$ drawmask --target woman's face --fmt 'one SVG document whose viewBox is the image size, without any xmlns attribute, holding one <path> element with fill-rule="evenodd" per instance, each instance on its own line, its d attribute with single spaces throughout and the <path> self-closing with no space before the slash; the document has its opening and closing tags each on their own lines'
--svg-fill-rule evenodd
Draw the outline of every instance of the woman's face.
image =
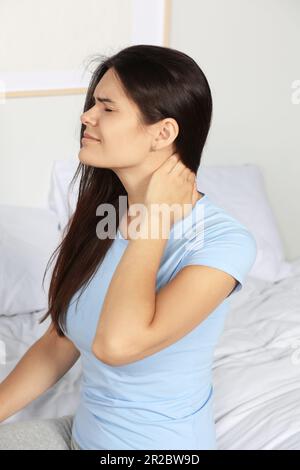
<svg viewBox="0 0 300 470">
<path fill-rule="evenodd" d="M 109 69 L 103 76 L 97 85 L 94 92 L 94 106 L 81 115 L 81 121 L 85 126 L 85 131 L 92 136 L 101 141 L 89 140 L 82 141 L 82 146 L 79 153 L 79 160 L 84 164 L 96 167 L 109 168 L 123 168 L 137 165 L 143 161 L 148 154 L 154 134 L 151 134 L 152 126 L 147 126 L 147 128 L 141 128 L 139 121 L 139 112 L 137 106 L 126 97 L 117 78 L 112 69 Z M 105 98 L 105 101 L 99 101 Z"/>
</svg>

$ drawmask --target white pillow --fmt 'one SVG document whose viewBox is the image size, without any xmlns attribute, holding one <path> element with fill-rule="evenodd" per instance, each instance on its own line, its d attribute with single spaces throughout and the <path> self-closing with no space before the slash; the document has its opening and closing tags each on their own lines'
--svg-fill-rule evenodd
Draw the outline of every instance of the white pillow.
<svg viewBox="0 0 300 470">
<path fill-rule="evenodd" d="M 28 313 L 43 309 L 48 306 L 48 288 L 54 263 L 52 263 L 46 275 L 43 288 L 42 283 L 43 277 L 48 260 L 60 241 L 60 233 L 58 227 L 58 220 L 56 214 L 48 209 L 0 205 L 0 315 L 11 315 L 23 313 Z"/>
<path fill-rule="evenodd" d="M 280 236 L 276 222 L 266 194 L 263 176 L 258 166 L 250 164 L 232 165 L 210 166 L 200 165 L 197 175 L 197 186 L 199 191 L 206 193 L 215 204 L 222 208 L 246 226 L 255 238 L 257 245 L 257 255 L 256 260 L 248 275 L 267 281 L 274 282 L 292 275 L 292 264 L 286 261 Z M 56 161 L 53 166 L 51 188 L 49 196 L 49 203 L 51 208 L 56 211 L 63 228 L 76 206 L 79 180 L 71 191 L 68 186 L 77 168 L 78 160 L 68 160 Z"/>
<path fill-rule="evenodd" d="M 286 261 L 280 236 L 274 216 L 266 194 L 263 176 L 258 166 L 251 164 L 245 164 L 243 165 L 202 166 L 198 169 L 197 178 L 197 182 L 198 190 L 207 194 L 212 201 L 246 226 L 255 238 L 257 245 L 257 255 L 256 260 L 248 275 L 264 280 L 274 282 L 292 275 L 292 264 Z"/>
<path fill-rule="evenodd" d="M 70 183 L 80 162 L 78 159 L 68 159 L 66 160 L 55 160 L 53 164 L 51 176 L 50 189 L 48 195 L 49 208 L 56 213 L 59 221 L 60 229 L 63 230 L 75 209 L 77 201 L 80 178 L 80 174 L 77 178 L 75 185 L 70 188 Z"/>
</svg>

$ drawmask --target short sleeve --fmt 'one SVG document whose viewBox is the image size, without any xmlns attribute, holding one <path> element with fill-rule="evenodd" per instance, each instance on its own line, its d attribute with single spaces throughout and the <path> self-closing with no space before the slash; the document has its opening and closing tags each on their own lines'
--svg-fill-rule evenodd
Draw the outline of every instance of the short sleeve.
<svg viewBox="0 0 300 470">
<path fill-rule="evenodd" d="M 228 297 L 241 290 L 245 280 L 255 261 L 257 253 L 257 245 L 254 236 L 245 228 L 241 227 L 228 228 L 224 233 L 212 234 L 206 238 L 195 239 L 188 243 L 184 254 L 179 265 L 179 270 L 185 266 L 190 265 L 203 265 L 213 267 L 221 270 L 233 276 L 238 282 L 233 290 Z"/>
</svg>

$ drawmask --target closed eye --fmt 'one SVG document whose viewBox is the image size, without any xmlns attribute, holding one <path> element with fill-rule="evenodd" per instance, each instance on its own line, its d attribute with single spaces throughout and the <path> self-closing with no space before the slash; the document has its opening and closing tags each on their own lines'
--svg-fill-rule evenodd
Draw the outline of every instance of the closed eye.
<svg viewBox="0 0 300 470">
<path fill-rule="evenodd" d="M 113 112 L 113 110 L 107 108 L 103 109 L 107 112 Z M 95 105 L 95 99 L 96 98 L 92 97 L 93 102 Z M 96 100 L 101 103 L 98 99 Z"/>
</svg>

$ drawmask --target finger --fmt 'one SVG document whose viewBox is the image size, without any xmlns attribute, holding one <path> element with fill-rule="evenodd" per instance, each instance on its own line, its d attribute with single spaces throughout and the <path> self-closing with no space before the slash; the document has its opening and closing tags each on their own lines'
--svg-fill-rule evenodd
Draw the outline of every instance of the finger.
<svg viewBox="0 0 300 470">
<path fill-rule="evenodd" d="M 194 205 L 196 202 L 198 198 L 198 192 L 196 187 L 194 187 L 192 194 L 192 204 Z"/>
<path fill-rule="evenodd" d="M 190 169 L 184 166 L 181 172 L 180 171 L 180 176 L 182 176 L 186 181 L 190 182 L 192 177 L 192 173 Z"/>
<path fill-rule="evenodd" d="M 191 174 L 189 177 L 188 182 L 190 183 L 191 187 L 192 196 L 193 198 L 196 193 L 197 195 L 197 191 L 195 175 L 192 171 Z"/>
<path fill-rule="evenodd" d="M 177 153 L 174 153 L 166 159 L 157 169 L 156 167 L 155 173 L 158 172 L 162 172 L 167 173 L 174 167 L 177 162 L 179 157 Z"/>
<path fill-rule="evenodd" d="M 196 177 L 195 177 L 193 186 L 192 195 L 192 200 L 193 206 L 196 201 L 197 201 L 198 197 L 198 191 L 196 181 Z"/>
<path fill-rule="evenodd" d="M 172 155 L 168 158 L 163 166 L 166 170 L 168 173 L 172 172 L 177 165 L 181 163 L 180 160 L 179 156 L 177 153 Z"/>
<path fill-rule="evenodd" d="M 194 173 L 188 168 L 184 166 L 181 172 L 179 174 L 187 181 L 191 183 L 193 182 L 194 177 Z"/>
<path fill-rule="evenodd" d="M 175 174 L 177 176 L 182 176 L 182 175 L 186 176 L 187 175 L 185 174 L 190 172 L 189 168 L 186 167 L 182 161 L 178 160 L 176 164 L 177 165 L 174 165 L 170 171 L 171 172 Z"/>
<path fill-rule="evenodd" d="M 165 163 L 168 164 L 169 161 L 171 163 L 176 162 L 180 160 L 179 154 L 176 152 L 174 153 L 169 157 L 167 159 Z"/>
</svg>

